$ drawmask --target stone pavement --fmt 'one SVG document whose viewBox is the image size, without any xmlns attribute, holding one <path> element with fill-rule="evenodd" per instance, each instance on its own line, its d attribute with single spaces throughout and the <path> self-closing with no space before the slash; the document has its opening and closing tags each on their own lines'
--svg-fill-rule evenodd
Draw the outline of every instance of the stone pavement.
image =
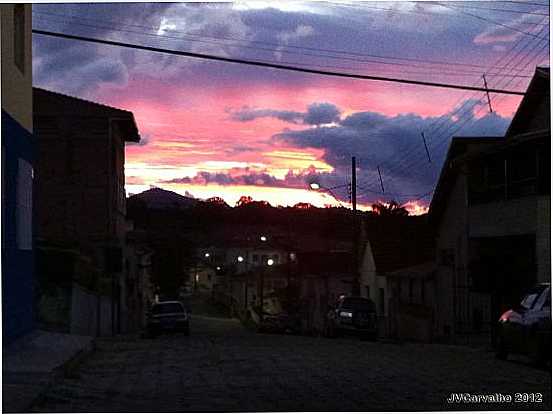
<svg viewBox="0 0 553 414">
<path fill-rule="evenodd" d="M 38 397 L 57 381 L 62 379 L 64 375 L 68 375 L 76 367 L 77 363 L 94 349 L 94 342 L 91 337 L 36 330 L 4 347 L 2 354 L 2 412 L 25 412 Z"/>
<path fill-rule="evenodd" d="M 494 358 L 493 353 L 467 347 L 432 344 L 391 344 L 361 341 L 356 338 L 333 339 L 280 335 L 258 334 L 245 330 L 236 320 L 197 316 L 193 314 L 191 337 L 178 334 L 162 336 L 155 339 L 143 339 L 138 336 L 98 340 L 96 352 L 82 364 L 77 377 L 64 379 L 31 408 L 34 412 L 209 412 L 318 411 L 351 411 L 510 410 L 551 410 L 551 373 L 533 368 L 521 360 L 498 361 Z M 541 393 L 542 403 L 483 404 L 447 404 L 446 400 L 451 393 L 499 393 L 513 395 L 517 393 Z"/>
</svg>

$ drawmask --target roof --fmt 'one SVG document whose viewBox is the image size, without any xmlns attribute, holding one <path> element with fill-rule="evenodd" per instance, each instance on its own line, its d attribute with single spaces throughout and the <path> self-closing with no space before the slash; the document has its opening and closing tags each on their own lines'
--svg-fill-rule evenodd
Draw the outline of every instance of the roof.
<svg viewBox="0 0 553 414">
<path fill-rule="evenodd" d="M 383 274 L 402 268 L 418 264 L 427 261 L 432 260 L 434 256 L 434 238 L 426 216 L 408 216 L 404 217 L 395 217 L 389 220 L 374 220 L 372 223 L 367 221 L 367 233 L 375 265 L 376 273 Z"/>
<path fill-rule="evenodd" d="M 537 67 L 524 96 L 520 103 L 518 108 L 505 135 L 509 137 L 516 135 L 522 132 L 528 132 L 535 129 L 550 129 L 550 72 L 549 68 Z M 533 124 L 532 123 L 537 114 L 545 113 L 545 116 Z"/>
<path fill-rule="evenodd" d="M 34 87 L 33 90 L 33 110 L 35 115 L 42 116 L 76 116 L 103 117 L 111 119 L 119 123 L 125 141 L 132 142 L 140 142 L 140 137 L 133 113 L 129 111 L 86 100 L 79 98 L 70 96 L 56 92 Z"/>
</svg>

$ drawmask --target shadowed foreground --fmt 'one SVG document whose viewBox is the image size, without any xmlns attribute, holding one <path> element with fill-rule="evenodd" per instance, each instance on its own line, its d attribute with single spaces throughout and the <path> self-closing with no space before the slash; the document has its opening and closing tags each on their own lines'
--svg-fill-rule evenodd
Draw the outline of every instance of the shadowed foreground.
<svg viewBox="0 0 553 414">
<path fill-rule="evenodd" d="M 500 410 L 551 409 L 551 373 L 535 369 L 521 362 L 495 360 L 490 352 L 462 347 L 422 344 L 390 344 L 360 341 L 354 338 L 335 339 L 255 334 L 244 329 L 237 320 L 193 315 L 191 336 L 167 335 L 152 339 L 124 337 L 99 341 L 97 351 L 82 365 L 78 377 L 67 379 L 50 391 L 33 407 L 33 411 L 94 412 L 130 412 L 312 411 L 431 410 L 448 409 L 457 411 L 471 409 Z M 544 404 L 525 404 L 447 405 L 446 398 L 453 393 L 542 393 Z"/>
</svg>

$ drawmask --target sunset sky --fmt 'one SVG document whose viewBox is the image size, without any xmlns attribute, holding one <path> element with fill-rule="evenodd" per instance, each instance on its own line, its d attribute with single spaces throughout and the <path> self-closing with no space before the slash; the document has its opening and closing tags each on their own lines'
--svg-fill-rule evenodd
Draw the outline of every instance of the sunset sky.
<svg viewBox="0 0 553 414">
<path fill-rule="evenodd" d="M 492 114 L 484 93 L 320 76 L 182 57 L 33 35 L 33 85 L 133 111 L 143 142 L 126 147 L 126 193 L 136 193 L 155 186 L 200 198 L 222 196 L 231 206 L 242 194 L 277 205 L 292 205 L 303 200 L 319 206 L 338 203 L 330 195 L 308 190 L 309 182 L 316 181 L 325 187 L 337 187 L 333 193 L 347 205 L 351 156 L 357 156 L 359 204 L 367 205 L 380 200 L 397 199 L 415 213 L 423 212 L 430 200 L 451 136 L 502 136 L 521 97 L 492 94 Z M 484 72 L 490 88 L 525 90 L 536 65 L 549 65 L 549 7 L 541 0 L 526 4 L 515 2 L 372 2 L 356 3 L 247 1 L 230 3 L 33 4 L 33 28 L 152 46 L 351 73 L 481 86 Z M 431 157 L 429 163 L 420 133 L 425 135 Z M 377 170 L 383 175 L 384 195 Z"/>
</svg>

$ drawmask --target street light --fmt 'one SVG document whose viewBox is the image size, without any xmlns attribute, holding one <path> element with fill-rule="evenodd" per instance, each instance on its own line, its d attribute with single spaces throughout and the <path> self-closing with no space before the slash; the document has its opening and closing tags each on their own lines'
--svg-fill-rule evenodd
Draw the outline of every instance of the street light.
<svg viewBox="0 0 553 414">
<path fill-rule="evenodd" d="M 204 255 L 205 258 L 209 258 L 210 257 L 210 253 L 208 252 L 207 251 Z"/>
<path fill-rule="evenodd" d="M 242 256 L 238 256 L 237 259 L 238 262 L 241 263 L 244 261 L 244 257 Z"/>
<path fill-rule="evenodd" d="M 260 239 L 262 242 L 266 242 L 267 241 L 267 237 L 263 235 L 261 237 L 260 235 Z"/>
<path fill-rule="evenodd" d="M 268 266 L 272 266 L 274 264 L 274 260 L 273 259 L 269 259 L 268 258 L 267 263 Z"/>
<path fill-rule="evenodd" d="M 317 191 L 321 190 L 327 192 L 343 207 L 342 203 L 332 191 L 334 189 L 350 186 L 350 191 L 353 216 L 353 245 L 352 254 L 354 273 L 354 278 L 352 288 L 352 295 L 360 295 L 360 283 L 358 271 L 359 264 L 358 261 L 359 247 L 358 226 L 359 226 L 357 214 L 357 200 L 356 167 L 356 161 L 355 157 L 352 157 L 352 180 L 351 185 L 347 184 L 337 186 L 328 188 L 321 186 L 318 182 L 313 182 L 309 184 L 310 189 Z"/>
</svg>

